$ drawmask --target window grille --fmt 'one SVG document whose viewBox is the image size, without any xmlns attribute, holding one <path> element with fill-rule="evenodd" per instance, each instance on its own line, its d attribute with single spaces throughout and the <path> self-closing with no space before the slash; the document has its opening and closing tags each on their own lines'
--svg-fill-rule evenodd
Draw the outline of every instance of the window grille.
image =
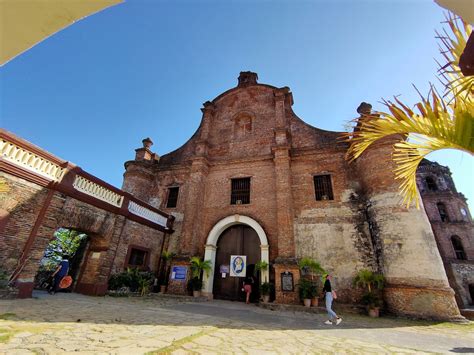
<svg viewBox="0 0 474 355">
<path fill-rule="evenodd" d="M 440 217 L 442 222 L 449 222 L 449 217 L 447 213 L 445 205 L 442 203 L 437 203 L 437 206 Z"/>
<path fill-rule="evenodd" d="M 467 260 L 465 252 L 460 239 L 458 236 L 455 235 L 451 237 L 451 240 L 456 257 L 456 259 L 461 260 Z"/>
<path fill-rule="evenodd" d="M 168 197 L 166 207 L 169 208 L 174 208 L 177 206 L 177 202 L 179 193 L 179 187 L 170 187 L 168 190 Z"/>
<path fill-rule="evenodd" d="M 144 266 L 147 254 L 147 252 L 143 250 L 132 248 L 131 250 L 129 259 L 128 264 L 132 266 Z"/>
<path fill-rule="evenodd" d="M 240 204 L 250 204 L 250 178 L 239 178 L 237 179 L 231 179 L 231 205 Z"/>
<path fill-rule="evenodd" d="M 316 200 L 320 201 L 323 200 L 333 200 L 333 194 L 331 180 L 331 176 L 329 175 L 317 175 L 319 176 L 314 176 L 314 180 L 315 196 Z"/>
</svg>

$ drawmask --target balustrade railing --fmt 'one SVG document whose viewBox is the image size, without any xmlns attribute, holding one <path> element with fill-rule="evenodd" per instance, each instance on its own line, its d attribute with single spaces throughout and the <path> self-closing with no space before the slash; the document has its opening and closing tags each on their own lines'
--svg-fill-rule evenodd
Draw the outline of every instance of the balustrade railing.
<svg viewBox="0 0 474 355">
<path fill-rule="evenodd" d="M 91 196 L 117 207 L 121 207 L 123 202 L 123 196 L 107 188 L 85 178 L 79 175 L 76 175 L 73 183 L 73 187 L 77 190 Z"/>
<path fill-rule="evenodd" d="M 61 180 L 66 170 L 57 164 L 30 151 L 14 143 L 2 138 L 0 141 L 0 155 L 6 160 L 25 169 L 55 181 Z"/>
<path fill-rule="evenodd" d="M 128 208 L 129 212 L 130 212 L 138 216 L 165 227 L 167 226 L 167 218 L 145 207 L 138 204 L 133 201 L 129 201 Z"/>
</svg>

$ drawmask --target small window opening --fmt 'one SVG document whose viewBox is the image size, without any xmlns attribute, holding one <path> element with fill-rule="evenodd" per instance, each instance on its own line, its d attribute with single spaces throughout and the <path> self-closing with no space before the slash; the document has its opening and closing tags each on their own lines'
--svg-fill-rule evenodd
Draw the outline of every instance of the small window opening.
<svg viewBox="0 0 474 355">
<path fill-rule="evenodd" d="M 169 208 L 174 208 L 177 206 L 177 202 L 179 193 L 179 187 L 170 187 L 168 190 L 168 197 L 166 207 Z"/>
<path fill-rule="evenodd" d="M 456 258 L 456 259 L 461 260 L 467 260 L 466 255 L 460 239 L 458 236 L 455 235 L 451 237 L 451 241 L 455 252 Z"/>
<path fill-rule="evenodd" d="M 250 204 L 250 178 L 239 178 L 237 179 L 231 179 L 231 205 L 242 204 Z"/>
<path fill-rule="evenodd" d="M 440 217 L 442 222 L 449 222 L 449 217 L 447 213 L 446 206 L 442 203 L 437 203 L 437 206 Z"/>
<path fill-rule="evenodd" d="M 317 175 L 319 176 L 314 176 L 314 180 L 315 196 L 316 200 L 320 201 L 323 200 L 333 200 L 333 194 L 331 180 L 331 176 L 329 175 Z"/>
<path fill-rule="evenodd" d="M 438 188 L 436 183 L 432 177 L 426 177 L 425 181 L 426 183 L 427 189 L 430 191 L 438 191 Z"/>
<path fill-rule="evenodd" d="M 128 265 L 133 266 L 144 266 L 146 261 L 147 251 L 142 250 L 138 249 L 132 248 L 130 254 Z"/>
</svg>

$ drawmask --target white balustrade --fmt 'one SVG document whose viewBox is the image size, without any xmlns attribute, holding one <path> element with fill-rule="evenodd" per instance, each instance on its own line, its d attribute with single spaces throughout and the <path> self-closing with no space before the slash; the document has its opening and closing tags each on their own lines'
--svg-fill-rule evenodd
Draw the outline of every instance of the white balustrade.
<svg viewBox="0 0 474 355">
<path fill-rule="evenodd" d="M 166 227 L 167 223 L 167 218 L 151 210 L 132 201 L 129 201 L 128 210 L 132 213 L 143 218 L 160 225 L 164 227 Z"/>
<path fill-rule="evenodd" d="M 56 164 L 25 149 L 3 138 L 0 141 L 0 154 L 2 158 L 18 166 L 42 176 L 55 181 L 60 181 L 64 174 L 65 169 Z"/>
<path fill-rule="evenodd" d="M 121 207 L 123 200 L 123 196 L 105 187 L 87 179 L 79 175 L 76 175 L 73 185 L 74 188 L 79 191 L 117 207 Z"/>
</svg>

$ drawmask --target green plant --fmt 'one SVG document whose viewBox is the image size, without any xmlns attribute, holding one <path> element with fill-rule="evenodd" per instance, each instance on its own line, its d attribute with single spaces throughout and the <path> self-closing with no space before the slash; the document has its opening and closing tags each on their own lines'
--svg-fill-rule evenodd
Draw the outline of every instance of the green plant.
<svg viewBox="0 0 474 355">
<path fill-rule="evenodd" d="M 162 259 L 164 263 L 162 267 L 161 280 L 160 284 L 165 286 L 168 285 L 170 270 L 171 265 L 169 263 L 175 255 L 173 252 L 165 251 L 162 254 Z"/>
<path fill-rule="evenodd" d="M 314 298 L 317 294 L 317 289 L 315 284 L 309 280 L 302 278 L 297 286 L 298 286 L 298 288 L 299 296 L 301 300 Z"/>
<path fill-rule="evenodd" d="M 320 263 L 313 259 L 306 257 L 299 260 L 298 264 L 299 268 L 305 273 L 307 273 L 311 275 L 311 279 L 313 279 L 314 275 L 326 273 L 325 269 L 320 265 Z"/>
<path fill-rule="evenodd" d="M 145 277 L 141 276 L 140 277 L 138 280 L 138 291 L 142 297 L 143 296 L 150 292 L 151 280 Z"/>
<path fill-rule="evenodd" d="M 374 273 L 370 270 L 366 269 L 361 269 L 356 275 L 353 281 L 353 286 L 367 288 L 368 293 L 371 293 L 374 288 L 381 290 L 384 286 L 385 280 L 384 276 L 381 274 Z"/>
<path fill-rule="evenodd" d="M 190 258 L 191 270 L 193 279 L 194 278 L 198 278 L 200 279 L 202 275 L 202 272 L 205 272 L 208 277 L 210 275 L 209 274 L 212 269 L 212 265 L 210 260 L 203 260 L 199 257 L 195 256 Z"/>
<path fill-rule="evenodd" d="M 269 266 L 269 264 L 265 261 L 260 261 L 255 264 L 255 265 L 254 275 L 257 276 L 258 272 L 260 272 L 261 280 L 262 278 L 262 272 L 268 270 Z M 264 283 L 268 282 L 267 281 L 265 277 Z"/>
<path fill-rule="evenodd" d="M 260 285 L 260 293 L 263 295 L 270 295 L 274 287 L 272 283 L 266 282 L 265 282 Z"/>
<path fill-rule="evenodd" d="M 146 285 L 148 285 L 147 289 L 149 290 L 155 276 L 152 272 L 143 272 L 136 268 L 128 268 L 123 272 L 111 275 L 111 276 L 108 282 L 108 290 L 118 290 L 124 287 L 128 287 L 131 292 L 138 292 L 143 293 L 149 292 L 146 290 L 144 291 Z"/>
<path fill-rule="evenodd" d="M 198 277 L 194 277 L 190 279 L 188 283 L 188 290 L 191 291 L 199 291 L 202 289 L 203 285 L 203 281 Z"/>
<path fill-rule="evenodd" d="M 381 296 L 378 293 L 374 292 L 367 292 L 362 296 L 361 303 L 365 305 L 366 305 L 370 308 L 378 307 L 382 307 L 383 303 Z"/>
</svg>

